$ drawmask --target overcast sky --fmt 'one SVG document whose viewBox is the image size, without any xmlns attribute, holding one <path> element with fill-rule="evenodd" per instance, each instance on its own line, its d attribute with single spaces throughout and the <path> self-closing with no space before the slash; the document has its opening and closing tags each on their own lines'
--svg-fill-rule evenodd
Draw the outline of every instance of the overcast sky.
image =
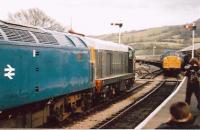
<svg viewBox="0 0 200 130">
<path fill-rule="evenodd" d="M 123 31 L 138 30 L 147 28 L 164 26 L 169 25 L 175 25 L 189 23 L 199 18 L 200 18 L 200 0 L 0 0 L 0 20 L 6 20 L 9 13 L 14 13 L 22 9 L 37 8 L 41 9 L 48 15 L 56 20 L 65 26 L 69 26 L 72 18 L 72 26 L 75 31 L 89 35 L 94 35 L 101 34 L 118 32 L 118 28 L 110 25 L 111 22 L 123 22 L 122 32 Z"/>
</svg>

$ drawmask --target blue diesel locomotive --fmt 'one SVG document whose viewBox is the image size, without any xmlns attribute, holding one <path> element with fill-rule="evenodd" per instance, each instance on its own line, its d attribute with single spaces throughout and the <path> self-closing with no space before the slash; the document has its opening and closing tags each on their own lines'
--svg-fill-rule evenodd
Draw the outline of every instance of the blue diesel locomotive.
<svg viewBox="0 0 200 130">
<path fill-rule="evenodd" d="M 0 127 L 21 127 L 28 127 L 28 128 L 40 126 L 50 121 L 54 120 L 61 121 L 67 118 L 71 113 L 80 112 L 88 108 L 92 104 L 103 98 L 108 98 L 130 88 L 134 80 L 134 51 L 131 47 L 120 44 L 118 44 L 70 34 L 46 30 L 35 27 L 29 27 L 0 21 L 0 94 Z"/>
</svg>

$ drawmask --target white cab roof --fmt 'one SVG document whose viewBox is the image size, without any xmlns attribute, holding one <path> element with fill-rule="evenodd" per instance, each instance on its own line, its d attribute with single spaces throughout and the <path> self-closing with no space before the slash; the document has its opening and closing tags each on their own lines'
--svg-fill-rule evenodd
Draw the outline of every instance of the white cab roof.
<svg viewBox="0 0 200 130">
<path fill-rule="evenodd" d="M 88 47 L 92 47 L 96 50 L 108 50 L 115 51 L 128 52 L 128 50 L 129 46 L 123 45 L 124 44 L 115 43 L 107 41 L 105 41 L 97 39 L 86 37 L 82 37 L 82 39 L 84 39 L 86 44 L 87 44 Z"/>
</svg>

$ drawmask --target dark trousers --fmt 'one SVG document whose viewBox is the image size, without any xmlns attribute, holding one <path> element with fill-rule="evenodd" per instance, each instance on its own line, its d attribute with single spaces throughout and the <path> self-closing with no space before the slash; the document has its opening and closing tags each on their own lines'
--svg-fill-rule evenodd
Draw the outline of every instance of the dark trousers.
<svg viewBox="0 0 200 130">
<path fill-rule="evenodd" d="M 187 85 L 186 92 L 186 96 L 185 103 L 186 101 L 189 105 L 190 103 L 192 94 L 194 93 L 198 103 L 198 107 L 200 110 L 200 87 L 198 83 L 188 83 Z"/>
</svg>

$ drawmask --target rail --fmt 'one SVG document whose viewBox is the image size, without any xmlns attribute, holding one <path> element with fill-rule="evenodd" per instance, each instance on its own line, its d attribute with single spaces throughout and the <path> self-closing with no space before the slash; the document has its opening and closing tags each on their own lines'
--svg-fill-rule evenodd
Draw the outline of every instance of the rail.
<svg viewBox="0 0 200 130">
<path fill-rule="evenodd" d="M 115 122 L 115 121 L 117 122 L 116 120 L 120 119 L 120 117 L 127 117 L 122 115 L 124 115 L 131 110 L 138 107 L 136 106 L 139 104 L 140 104 L 157 91 L 162 87 L 163 87 L 166 82 L 164 80 L 160 85 L 155 88 L 150 92 L 146 95 L 140 99 L 139 100 L 128 107 L 127 107 L 123 110 L 118 113 L 109 119 L 101 123 L 94 127 L 95 128 L 100 128 L 98 129 L 105 128 L 116 128 L 112 126 L 113 122 Z M 175 87 L 177 87 L 177 84 L 178 83 L 180 82 L 176 81 Z M 175 89 L 170 88 L 173 90 Z M 115 124 L 116 126 L 116 123 Z"/>
<path fill-rule="evenodd" d="M 152 118 L 153 117 L 159 112 L 157 111 L 160 111 L 170 99 L 172 99 L 175 95 L 180 89 L 187 80 L 187 79 L 185 76 L 184 78 L 175 91 L 167 98 L 166 99 L 163 103 L 162 101 L 162 104 L 159 105 L 147 118 L 136 127 L 134 128 L 137 130 L 139 130 L 143 128 Z"/>
</svg>

